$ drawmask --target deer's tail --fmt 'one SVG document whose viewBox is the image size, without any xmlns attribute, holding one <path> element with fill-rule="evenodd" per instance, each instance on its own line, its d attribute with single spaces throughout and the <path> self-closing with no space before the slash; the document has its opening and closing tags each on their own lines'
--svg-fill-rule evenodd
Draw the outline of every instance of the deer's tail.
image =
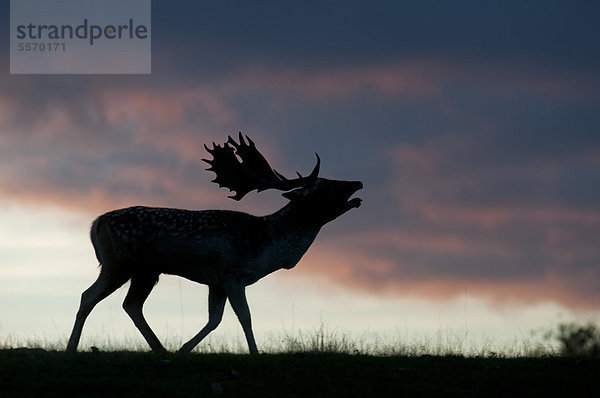
<svg viewBox="0 0 600 398">
<path fill-rule="evenodd" d="M 96 218 L 92 224 L 90 232 L 90 237 L 92 244 L 94 248 L 95 254 L 100 266 L 103 264 L 102 255 L 100 248 L 100 229 L 102 225 L 102 216 Z"/>
</svg>

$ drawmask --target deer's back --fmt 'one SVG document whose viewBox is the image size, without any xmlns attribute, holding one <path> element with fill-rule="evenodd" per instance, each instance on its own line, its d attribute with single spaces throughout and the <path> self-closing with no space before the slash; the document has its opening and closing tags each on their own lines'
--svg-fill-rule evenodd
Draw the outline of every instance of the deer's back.
<svg viewBox="0 0 600 398">
<path fill-rule="evenodd" d="M 166 273 L 180 275 L 204 283 L 209 283 L 214 279 L 222 279 L 228 272 L 235 273 L 241 262 L 247 262 L 263 246 L 266 232 L 263 218 L 240 212 L 221 210 L 196 211 L 165 208 L 156 208 L 137 206 L 109 212 L 97 218 L 92 225 L 91 237 L 98 259 L 103 266 L 128 267 L 133 272 L 141 268 L 145 270 L 150 268 L 159 273 Z"/>
</svg>

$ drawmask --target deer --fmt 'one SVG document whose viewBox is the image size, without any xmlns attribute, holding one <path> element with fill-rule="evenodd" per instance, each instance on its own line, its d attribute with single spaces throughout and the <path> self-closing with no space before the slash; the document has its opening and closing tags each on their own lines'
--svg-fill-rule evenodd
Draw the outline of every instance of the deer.
<svg viewBox="0 0 600 398">
<path fill-rule="evenodd" d="M 258 354 L 245 289 L 267 275 L 281 269 L 293 269 L 307 251 L 324 225 L 361 204 L 362 199 L 350 197 L 364 186 L 361 181 L 332 180 L 319 177 L 320 159 L 318 153 L 316 165 L 310 174 L 304 177 L 298 172 L 298 178 L 288 179 L 272 168 L 251 139 L 240 132 L 237 143 L 230 135 L 223 145 L 213 143 L 211 148 L 203 146 L 213 159 L 202 159 L 217 176 L 211 181 L 235 193 L 228 197 L 239 202 L 249 191 L 280 190 L 289 203 L 270 215 L 260 216 L 229 210 L 191 210 L 137 206 L 110 211 L 96 218 L 91 227 L 90 237 L 100 268 L 98 279 L 81 295 L 80 304 L 66 350 L 71 353 L 76 352 L 86 318 L 98 303 L 130 280 L 130 285 L 122 306 L 154 353 L 166 353 L 165 349 L 143 316 L 143 305 L 162 274 L 175 275 L 208 286 L 208 320 L 205 326 L 177 351 L 182 354 L 190 353 L 220 323 L 228 299 L 241 325 L 251 354 Z"/>
</svg>

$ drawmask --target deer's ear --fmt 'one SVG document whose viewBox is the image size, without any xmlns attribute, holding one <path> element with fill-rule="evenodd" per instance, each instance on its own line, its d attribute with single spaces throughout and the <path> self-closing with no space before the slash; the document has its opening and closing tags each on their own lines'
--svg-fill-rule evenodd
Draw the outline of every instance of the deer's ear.
<svg viewBox="0 0 600 398">
<path fill-rule="evenodd" d="M 282 193 L 282 196 L 286 198 L 291 201 L 299 199 L 305 196 L 306 190 L 305 188 L 298 188 L 291 191 Z"/>
</svg>

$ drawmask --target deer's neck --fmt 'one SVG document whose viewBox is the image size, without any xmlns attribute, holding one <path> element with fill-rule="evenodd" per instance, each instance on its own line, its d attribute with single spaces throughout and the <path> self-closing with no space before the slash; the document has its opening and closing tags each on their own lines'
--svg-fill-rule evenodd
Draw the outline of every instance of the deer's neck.
<svg viewBox="0 0 600 398">
<path fill-rule="evenodd" d="M 290 203 L 277 212 L 265 217 L 269 224 L 273 243 L 270 250 L 282 263 L 273 265 L 278 269 L 283 268 L 290 269 L 294 267 L 308 249 L 315 239 L 322 225 L 315 221 L 299 207 Z"/>
</svg>

